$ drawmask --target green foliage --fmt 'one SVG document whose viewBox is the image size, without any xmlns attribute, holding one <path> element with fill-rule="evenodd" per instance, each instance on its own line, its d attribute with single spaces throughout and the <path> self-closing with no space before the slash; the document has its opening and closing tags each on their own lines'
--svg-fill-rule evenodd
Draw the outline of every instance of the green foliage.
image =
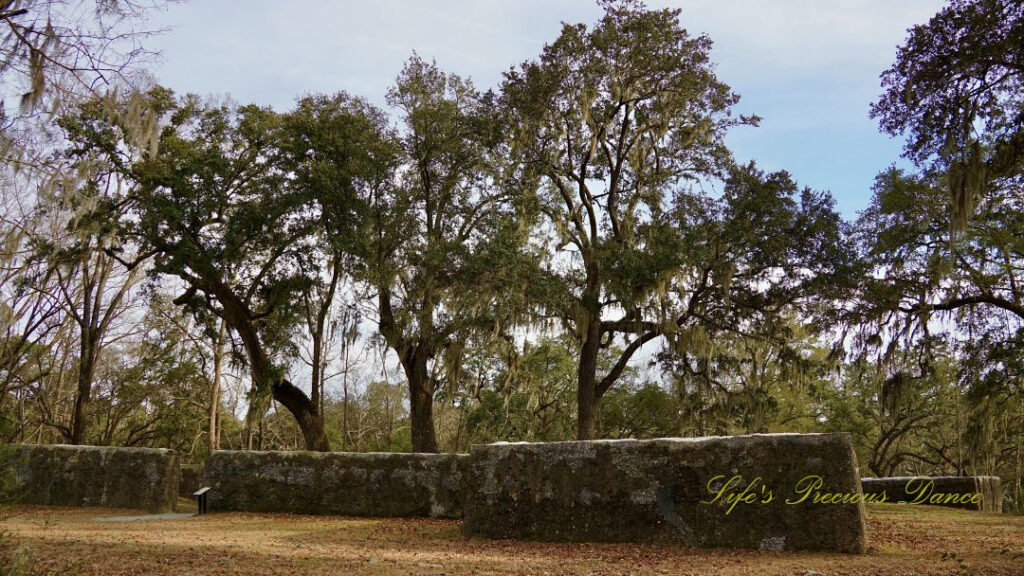
<svg viewBox="0 0 1024 576">
<path fill-rule="evenodd" d="M 934 356 L 934 330 L 948 334 L 959 369 L 942 377 L 959 387 L 954 418 L 948 416 L 930 424 L 926 450 L 910 449 L 910 454 L 942 457 L 935 464 L 962 470 L 1003 470 L 1003 476 L 1021 476 L 1020 444 L 1009 439 L 1019 435 L 1021 396 L 1012 360 L 1024 314 L 1019 286 L 1024 281 L 1021 198 L 1024 102 L 1021 98 L 1020 44 L 1024 28 L 1024 9 L 1019 3 L 1002 0 L 953 0 L 928 22 L 912 28 L 892 67 L 882 74 L 883 94 L 870 111 L 890 135 L 907 134 L 905 154 L 923 170 L 919 175 L 891 169 L 877 176 L 872 203 L 856 223 L 858 242 L 863 255 L 863 272 L 856 283 L 857 303 L 846 322 L 856 332 L 855 347 L 861 357 L 874 353 L 881 370 L 889 373 L 887 390 L 899 390 L 907 378 L 896 378 L 902 350 L 920 348 L 923 360 Z M 922 410 L 945 410 L 925 401 Z M 951 442 L 956 446 L 956 456 L 948 455 Z M 949 440 L 946 430 L 954 430 L 954 440 Z"/>
<path fill-rule="evenodd" d="M 739 332 L 759 338 L 780 338 L 778 315 L 814 287 L 825 288 L 821 277 L 844 260 L 839 246 L 839 220 L 829 195 L 798 189 L 786 172 L 766 175 L 752 165 L 736 168 L 722 140 L 729 127 L 756 123 L 758 118 L 732 115 L 738 96 L 715 77 L 709 57 L 711 42 L 706 36 L 691 37 L 679 24 L 679 10 L 649 10 L 635 2 L 604 2 L 605 15 L 596 26 L 566 25 L 558 39 L 544 48 L 540 58 L 507 73 L 502 93 L 512 118 L 511 150 L 520 166 L 519 179 L 540 185 L 538 203 L 546 224 L 538 229 L 539 241 L 549 248 L 548 279 L 539 283 L 534 299 L 549 317 L 559 318 L 579 344 L 580 436 L 587 437 L 593 404 L 613 386 L 630 360 L 645 343 L 664 336 L 670 348 L 705 355 L 719 333 Z M 606 372 L 598 375 L 596 357 L 614 341 L 622 344 L 622 355 Z M 716 198 L 689 184 L 714 178 L 726 179 L 724 195 Z"/>
<path fill-rule="evenodd" d="M 872 116 L 879 119 L 882 129 L 891 135 L 907 134 L 906 155 L 921 166 L 929 166 L 946 176 L 946 186 L 951 196 L 951 224 L 954 232 L 964 229 L 977 204 L 991 186 L 1005 185 L 1006 180 L 1015 181 L 1019 187 L 1024 150 L 1024 100 L 1021 96 L 1024 68 L 1020 63 L 1021 43 L 1024 36 L 1024 7 L 1012 0 L 955 0 L 938 12 L 928 23 L 913 27 L 897 55 L 896 62 L 882 76 L 883 95 L 871 108 Z"/>
<path fill-rule="evenodd" d="M 927 23 L 912 27 L 905 42 L 899 49 L 895 63 L 882 76 L 883 95 L 872 107 L 872 116 L 879 119 L 883 130 L 893 135 L 910 132 L 906 152 L 913 159 L 921 161 L 933 155 L 946 156 L 950 146 L 962 146 L 979 137 L 974 132 L 980 120 L 981 138 L 985 144 L 996 149 L 1012 145 L 1020 137 L 1022 69 L 1019 62 L 1021 36 L 1024 31 L 1024 8 L 1011 0 L 955 0 L 941 10 Z"/>
<path fill-rule="evenodd" d="M 407 452 L 413 450 L 408 407 L 408 391 L 404 383 L 373 380 L 357 393 L 352 394 L 347 407 L 337 398 L 332 399 L 325 407 L 326 419 L 333 446 L 347 446 L 350 450 L 374 452 Z M 341 437 L 342 428 L 341 424 L 342 412 L 347 409 L 348 437 L 343 445 Z"/>
<path fill-rule="evenodd" d="M 600 424 L 601 437 L 612 438 L 655 438 L 680 436 L 680 428 L 683 423 L 677 397 L 656 383 L 648 382 L 634 390 L 621 386 L 609 392 L 604 398 L 601 405 Z"/>
<path fill-rule="evenodd" d="M 468 81 L 442 71 L 414 55 L 406 64 L 388 95 L 388 101 L 401 115 L 403 129 L 400 142 L 406 164 L 389 185 L 367 190 L 366 251 L 359 254 L 362 279 L 375 289 L 379 315 L 378 328 L 385 342 L 396 353 L 406 374 L 410 390 L 413 443 L 418 451 L 437 451 L 430 404 L 442 383 L 458 381 L 467 339 L 484 334 L 502 335 L 525 316 L 523 300 L 510 286 L 523 286 L 532 263 L 524 251 L 524 212 L 509 201 L 497 175 L 502 150 L 499 126 L 492 96 L 479 94 Z"/>
<path fill-rule="evenodd" d="M 321 283 L 320 262 L 356 245 L 357 194 L 387 175 L 387 163 L 394 152 L 380 126 L 384 116 L 363 101 L 346 95 L 304 98 L 294 113 L 285 116 L 257 106 L 230 107 L 207 104 L 192 96 L 177 99 L 164 89 L 149 92 L 143 108 L 164 119 L 158 145 L 138 161 L 124 161 L 118 154 L 129 134 L 118 131 L 96 105 L 83 107 L 81 117 L 65 122 L 75 155 L 105 157 L 121 178 L 138 184 L 124 201 L 131 209 L 114 219 L 120 237 L 133 239 L 155 258 L 150 274 L 179 277 L 188 289 L 176 300 L 205 322 L 211 314 L 222 318 L 241 341 L 253 378 L 252 404 L 257 415 L 271 393 L 297 417 L 310 448 L 327 449 L 319 416 L 303 393 L 284 379 L 284 364 L 297 353 L 292 336 L 301 319 L 300 297 Z"/>
<path fill-rule="evenodd" d="M 993 446 L 992 415 L 986 412 L 989 398 L 1003 397 L 1002 406 L 1015 406 L 1020 395 L 1019 384 L 1015 384 L 1009 350 L 1017 350 L 1016 335 L 1024 318 L 1019 287 L 1024 280 L 1024 243 L 1014 231 L 1024 226 L 1019 208 L 1020 198 L 1014 191 L 993 188 L 986 193 L 972 220 L 954 241 L 950 236 L 945 194 L 935 177 L 910 175 L 894 169 L 878 175 L 872 205 L 860 217 L 856 229 L 867 271 L 857 282 L 858 305 L 846 319 L 857 335 L 855 342 L 858 355 L 877 353 L 879 361 L 891 365 L 897 347 L 909 348 L 921 347 L 927 356 L 934 329 L 942 330 L 960 342 L 958 348 L 962 369 L 959 379 L 965 389 L 974 390 L 965 397 L 972 411 L 965 418 L 979 427 L 969 435 L 981 444 Z M 990 368 L 996 365 L 1004 366 L 1005 373 Z"/>
<path fill-rule="evenodd" d="M 829 350 L 821 347 L 811 329 L 791 321 L 784 326 L 790 335 L 784 339 L 764 340 L 738 335 L 722 334 L 701 354 L 668 350 L 659 355 L 658 360 L 662 368 L 670 378 L 679 411 L 680 430 L 683 435 L 714 435 L 762 432 L 817 431 L 823 418 L 824 401 L 832 379 L 836 362 Z"/>
<path fill-rule="evenodd" d="M 873 355 L 889 402 L 909 382 L 925 382 L 936 358 L 955 357 L 960 369 L 945 372 L 940 379 L 957 390 L 953 404 L 926 396 L 918 410 L 940 414 L 925 427 L 926 443 L 906 450 L 913 458 L 924 457 L 927 465 L 960 471 L 1001 470 L 1003 476 L 1020 477 L 1020 443 L 1010 440 L 1019 434 L 1021 396 L 1011 360 L 1024 314 L 1019 286 L 1024 279 L 1021 206 L 1021 66 L 1017 63 L 1024 13 L 1018 3 L 995 0 L 954 0 L 927 23 L 912 28 L 892 67 L 882 75 L 884 93 L 871 109 L 886 133 L 908 135 L 905 152 L 923 171 L 916 175 L 892 168 L 877 176 L 871 206 L 857 219 L 855 236 L 863 258 L 853 286 L 856 299 L 844 321 L 854 333 L 854 355 L 862 359 Z M 907 369 L 905 350 L 917 350 L 919 368 Z"/>
<path fill-rule="evenodd" d="M 688 34 L 678 12 L 627 0 L 600 2 L 604 15 L 593 25 L 567 24 L 536 58 L 511 69 L 495 94 L 414 55 L 402 67 L 382 110 L 346 93 L 305 96 L 287 113 L 252 105 L 219 104 L 160 88 L 90 101 L 59 122 L 69 141 L 61 159 L 68 177 L 41 187 L 40 219 L 69 234 L 33 244 L 14 233 L 3 236 L 5 268 L 28 243 L 40 259 L 3 288 L 13 303 L 1 305 L 0 435 L 21 440 L 56 441 L 70 402 L 65 385 L 87 366 L 74 356 L 75 337 L 59 310 L 35 332 L 52 338 L 23 338 L 16 299 L 93 256 L 151 272 L 148 313 L 96 363 L 90 442 L 171 447 L 196 460 L 205 456 L 213 387 L 211 344 L 224 320 L 232 356 L 225 369 L 252 394 L 226 389 L 221 427 L 224 447 L 245 449 L 462 450 L 474 442 L 815 431 L 850 432 L 862 467 L 877 474 L 993 473 L 1020 478 L 1024 414 L 1023 367 L 1024 206 L 1020 194 L 1020 69 L 1013 47 L 1020 34 L 1020 9 L 1002 0 L 954 1 L 929 23 L 915 28 L 882 82 L 887 92 L 871 111 L 891 134 L 910 132 L 907 154 L 926 170 L 918 175 L 890 168 L 877 176 L 870 205 L 851 226 L 841 221 L 830 194 L 800 187 L 789 173 L 735 164 L 724 140 L 729 129 L 758 122 L 734 112 L 740 98 L 715 76 L 709 37 Z M 405 379 L 369 372 L 359 357 L 349 379 L 349 352 L 361 357 L 358 342 L 401 367 Z M 343 341 L 345 397 L 317 387 L 336 377 L 338 335 Z M 315 364 L 310 398 L 284 376 L 303 375 Z M 365 342 L 359 331 L 363 319 L 376 321 L 378 332 Z"/>
<path fill-rule="evenodd" d="M 557 341 L 545 339 L 529 347 L 508 366 L 494 375 L 494 386 L 476 391 L 475 397 L 463 397 L 463 402 L 476 402 L 466 415 L 466 428 L 473 444 L 499 441 L 551 441 L 572 439 L 575 415 L 574 397 L 575 385 L 575 369 L 573 357 L 568 349 Z"/>
<path fill-rule="evenodd" d="M 195 439 L 206 425 L 207 409 L 205 402 L 212 384 L 205 370 L 210 360 L 204 348 L 196 345 L 195 339 L 202 336 L 201 328 L 191 324 L 171 302 L 158 297 L 151 300 L 143 325 L 143 337 L 140 341 L 115 349 L 112 360 L 100 369 L 98 397 L 93 412 L 98 416 L 95 428 L 99 431 L 90 443 L 101 445 L 169 447 L 191 460 L 205 457 L 205 443 L 196 444 Z"/>
<path fill-rule="evenodd" d="M 964 442 L 969 437 L 965 428 L 964 391 L 957 381 L 956 367 L 952 351 L 947 340 L 935 338 L 913 348 L 893 347 L 889 361 L 882 363 L 859 361 L 843 367 L 842 377 L 826 390 L 823 430 L 851 433 L 859 462 L 876 476 L 925 475 L 951 466 L 956 474 L 978 473 Z"/>
</svg>

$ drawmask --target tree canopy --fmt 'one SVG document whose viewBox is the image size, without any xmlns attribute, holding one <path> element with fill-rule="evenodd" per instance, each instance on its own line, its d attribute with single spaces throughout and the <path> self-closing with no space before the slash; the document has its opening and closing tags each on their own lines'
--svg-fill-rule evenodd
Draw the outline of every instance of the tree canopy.
<svg viewBox="0 0 1024 576">
<path fill-rule="evenodd" d="M 413 52 L 378 104 L 349 93 L 304 94 L 282 109 L 111 81 L 105 70 L 128 73 L 136 52 L 106 52 L 91 33 L 66 26 L 69 13 L 40 29 L 45 7 L 91 11 L 94 2 L 0 2 L 0 21 L 10 32 L 0 43 L 0 76 L 28 92 L 20 130 L 46 144 L 33 149 L 40 170 L 15 170 L 16 154 L 0 164 L 0 440 L 172 447 L 193 463 L 218 449 L 466 451 L 471 443 L 780 432 L 850 432 L 859 460 L 876 475 L 994 473 L 1023 478 L 1024 394 L 1021 383 L 1024 342 L 1024 197 L 1021 193 L 1021 7 L 1006 0 L 955 0 L 910 32 L 882 79 L 883 94 L 870 110 L 886 134 L 906 136 L 907 166 L 880 171 L 862 213 L 844 221 L 830 192 L 802 186 L 799 174 L 733 155 L 728 136 L 759 124 L 715 69 L 710 37 L 686 31 L 684 12 L 622 0 L 602 2 L 595 23 L 566 23 L 536 56 L 513 67 L 489 91 Z M 100 2 L 100 29 L 111 34 L 145 14 L 135 3 Z M 41 72 L 89 82 L 88 90 L 59 92 Z M 86 65 L 82 71 L 59 70 L 73 60 Z"/>
<path fill-rule="evenodd" d="M 1012 0 L 954 0 L 927 23 L 911 28 L 906 42 L 899 47 L 895 63 L 881 75 L 884 94 L 871 106 L 871 115 L 878 119 L 882 129 L 893 136 L 907 134 L 905 154 L 920 166 L 930 166 L 945 174 L 951 195 L 952 225 L 961 230 L 981 197 L 989 187 L 1011 185 L 1019 188 L 1024 158 L 1024 30 L 1024 6 Z"/>
</svg>

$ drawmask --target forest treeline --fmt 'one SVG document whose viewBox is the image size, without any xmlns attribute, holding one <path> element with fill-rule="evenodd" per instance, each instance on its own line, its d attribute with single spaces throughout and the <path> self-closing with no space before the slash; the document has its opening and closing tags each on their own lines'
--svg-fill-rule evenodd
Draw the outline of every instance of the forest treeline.
<svg viewBox="0 0 1024 576">
<path fill-rule="evenodd" d="M 459 452 L 476 442 L 710 435 L 786 431 L 849 431 L 865 474 L 999 474 L 1018 504 L 1024 454 L 1024 193 L 1024 102 L 1022 98 L 1024 7 L 1008 0 L 956 0 L 907 34 L 870 110 L 884 132 L 906 138 L 907 166 L 878 173 L 869 205 L 854 221 L 843 220 L 830 193 L 800 186 L 793 175 L 736 161 L 723 140 L 728 131 L 754 129 L 760 118 L 739 113 L 739 97 L 715 74 L 710 38 L 685 31 L 678 10 L 652 10 L 635 1 L 601 2 L 603 17 L 593 24 L 570 24 L 534 58 L 508 70 L 499 86 L 486 91 L 414 53 L 399 72 L 382 108 L 350 93 L 304 95 L 287 111 L 175 92 L 130 72 L 145 53 L 131 34 L 128 48 L 109 55 L 73 28 L 30 26 L 23 20 L 78 3 L 1 2 L 4 93 L 24 87 L 19 108 L 4 108 L 0 274 L 0 437 L 1 441 L 169 447 L 198 462 L 217 448 Z M 134 3 L 96 2 L 96 14 L 122 24 L 142 17 Z"/>
</svg>

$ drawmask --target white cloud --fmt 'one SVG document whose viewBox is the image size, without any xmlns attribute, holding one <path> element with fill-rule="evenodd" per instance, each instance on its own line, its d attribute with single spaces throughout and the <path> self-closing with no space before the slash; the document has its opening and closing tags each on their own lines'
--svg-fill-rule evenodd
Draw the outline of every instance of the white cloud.
<svg viewBox="0 0 1024 576">
<path fill-rule="evenodd" d="M 383 105 L 385 91 L 413 50 L 426 58 L 435 58 L 444 69 L 470 77 L 481 88 L 496 86 L 507 68 L 537 55 L 543 44 L 557 37 L 563 21 L 593 23 L 601 11 L 591 0 L 386 0 L 375 2 L 309 0 L 271 1 L 198 0 L 173 6 L 154 23 L 174 28 L 154 41 L 166 58 L 156 77 L 179 92 L 230 93 L 236 100 L 287 108 L 299 94 L 345 90 Z M 834 191 L 848 214 L 867 203 L 868 190 L 875 173 L 899 156 L 899 144 L 880 134 L 867 116 L 868 104 L 879 94 L 878 74 L 890 65 L 908 26 L 925 21 L 941 7 L 941 0 L 647 0 L 652 7 L 681 7 L 683 25 L 692 33 L 710 34 L 720 77 L 744 97 L 738 111 L 763 115 L 762 128 L 737 131 L 729 138 L 740 160 L 755 158 L 768 169 L 788 168 L 804 183 Z"/>
</svg>

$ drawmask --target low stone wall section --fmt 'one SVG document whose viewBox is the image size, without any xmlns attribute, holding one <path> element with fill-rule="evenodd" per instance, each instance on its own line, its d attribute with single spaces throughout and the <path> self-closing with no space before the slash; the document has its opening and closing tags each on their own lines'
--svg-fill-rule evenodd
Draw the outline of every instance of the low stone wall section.
<svg viewBox="0 0 1024 576">
<path fill-rule="evenodd" d="M 474 445 L 471 450 L 463 531 L 470 536 L 558 541 L 642 541 L 677 542 L 693 546 L 746 548 L 776 550 L 823 550 L 859 553 L 866 550 L 865 516 L 856 457 L 847 434 L 775 434 L 683 439 L 634 440 Z"/>
<path fill-rule="evenodd" d="M 906 503 L 924 505 L 935 505 L 987 512 L 1001 513 L 1002 507 L 1002 490 L 1000 478 L 996 476 L 934 476 L 932 477 L 900 477 L 866 478 L 861 480 L 864 493 L 872 497 L 872 501 L 879 502 L 884 495 L 884 503 Z"/>
<path fill-rule="evenodd" d="M 66 506 L 95 506 L 140 509 L 152 512 L 166 512 L 174 509 L 178 492 L 179 478 L 178 456 L 172 451 L 164 449 L 53 445 L 37 445 L 15 444 L 0 447 L 0 468 L 6 472 L 6 479 L 11 485 L 3 496 L 8 502 L 23 504 Z"/>
<path fill-rule="evenodd" d="M 227 511 L 274 512 L 381 517 L 417 517 L 459 518 L 462 514 L 467 455 L 453 454 L 270 452 L 217 451 L 210 456 L 203 473 L 204 484 L 212 488 L 208 496 L 210 512 Z"/>
<path fill-rule="evenodd" d="M 180 497 L 192 498 L 194 493 L 203 487 L 203 467 L 200 465 L 182 465 L 180 469 L 180 479 L 178 493 Z"/>
</svg>

